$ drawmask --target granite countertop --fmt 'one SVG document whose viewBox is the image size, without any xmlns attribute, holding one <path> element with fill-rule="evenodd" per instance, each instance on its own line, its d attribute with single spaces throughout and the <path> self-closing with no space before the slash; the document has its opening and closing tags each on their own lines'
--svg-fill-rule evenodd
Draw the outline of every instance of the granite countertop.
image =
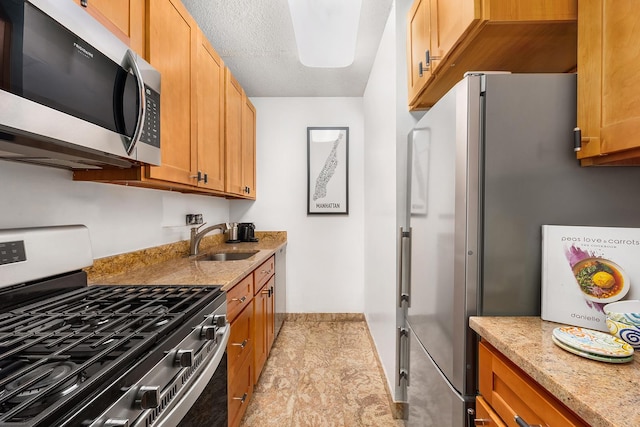
<svg viewBox="0 0 640 427">
<path fill-rule="evenodd" d="M 640 426 L 640 398 L 637 393 L 640 388 L 640 356 L 637 351 L 632 362 L 623 364 L 613 364 L 589 360 L 565 351 L 554 344 L 551 338 L 553 329 L 563 325 L 542 320 L 538 317 L 470 317 L 470 327 L 484 339 L 497 349 L 593 427 L 617 427 Z"/>
<path fill-rule="evenodd" d="M 220 252 L 243 252 L 257 250 L 256 254 L 244 260 L 230 261 L 198 261 L 188 257 L 188 241 L 97 260 L 94 261 L 94 266 L 87 269 L 89 285 L 109 284 L 132 285 L 222 285 L 224 290 L 228 290 L 240 281 L 282 247 L 286 245 L 286 232 L 256 232 L 259 242 L 226 243 L 216 234 L 206 241 L 207 237 L 201 243 L 200 254 Z"/>
</svg>

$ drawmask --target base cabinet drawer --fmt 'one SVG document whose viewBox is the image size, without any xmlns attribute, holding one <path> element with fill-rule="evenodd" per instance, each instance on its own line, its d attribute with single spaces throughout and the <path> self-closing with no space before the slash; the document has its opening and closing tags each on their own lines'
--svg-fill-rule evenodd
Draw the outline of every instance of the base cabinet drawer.
<svg viewBox="0 0 640 427">
<path fill-rule="evenodd" d="M 479 345 L 478 355 L 479 367 L 479 391 L 481 396 L 476 399 L 486 404 L 500 419 L 506 426 L 519 427 L 515 420 L 517 416 L 530 425 L 537 425 L 553 427 L 587 427 L 588 425 L 534 380 L 498 351 L 483 340 Z"/>
<path fill-rule="evenodd" d="M 231 324 L 231 331 L 227 348 L 230 370 L 233 375 L 233 367 L 248 354 L 252 354 L 253 344 L 253 337 L 252 339 L 254 315 L 253 314 L 253 302 L 241 312 Z"/>
<path fill-rule="evenodd" d="M 228 387 L 229 401 L 228 407 L 229 415 L 229 427 L 235 427 L 239 425 L 247 408 L 253 392 L 253 359 L 249 353 L 235 370 L 233 377 L 229 383 Z"/>
<path fill-rule="evenodd" d="M 230 322 L 233 322 L 236 317 L 252 300 L 254 293 L 254 283 L 253 276 L 251 274 L 244 279 L 227 292 L 227 317 Z"/>
<path fill-rule="evenodd" d="M 275 256 L 272 256 L 266 261 L 257 268 L 254 271 L 255 291 L 258 292 L 270 277 L 274 275 L 275 269 Z"/>
</svg>

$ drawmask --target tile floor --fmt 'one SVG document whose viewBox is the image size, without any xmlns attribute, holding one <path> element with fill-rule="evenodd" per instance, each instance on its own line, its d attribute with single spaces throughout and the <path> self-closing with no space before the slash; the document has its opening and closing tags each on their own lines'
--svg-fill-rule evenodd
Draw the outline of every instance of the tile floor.
<svg viewBox="0 0 640 427">
<path fill-rule="evenodd" d="M 332 322 L 303 321 L 285 321 L 263 370 L 244 418 L 241 427 L 300 427 L 304 426 L 323 427 L 358 427 L 362 426 L 401 427 L 405 424 L 400 420 L 393 419 L 382 376 L 369 338 L 366 324 L 362 321 Z"/>
</svg>

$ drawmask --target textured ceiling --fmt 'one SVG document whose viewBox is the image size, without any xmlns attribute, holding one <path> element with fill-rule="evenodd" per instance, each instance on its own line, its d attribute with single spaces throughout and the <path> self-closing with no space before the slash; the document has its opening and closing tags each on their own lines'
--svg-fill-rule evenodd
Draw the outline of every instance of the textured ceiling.
<svg viewBox="0 0 640 427">
<path fill-rule="evenodd" d="M 352 66 L 336 69 L 309 68 L 302 65 L 298 60 L 293 28 L 286 0 L 182 0 L 216 50 L 250 97 L 339 96 L 362 96 L 364 91 L 393 0 L 362 0 L 362 7 L 355 58 Z"/>
</svg>

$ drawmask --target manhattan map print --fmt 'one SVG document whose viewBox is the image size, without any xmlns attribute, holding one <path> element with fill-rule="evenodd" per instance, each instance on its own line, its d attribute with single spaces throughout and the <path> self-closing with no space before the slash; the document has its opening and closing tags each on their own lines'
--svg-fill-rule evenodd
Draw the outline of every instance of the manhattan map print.
<svg viewBox="0 0 640 427">
<path fill-rule="evenodd" d="M 343 136 L 341 132 L 339 136 L 333 144 L 333 147 L 326 160 L 324 166 L 318 176 L 315 183 L 315 190 L 313 196 L 313 201 L 326 197 L 327 193 L 327 185 L 333 176 L 338 165 L 337 150 Z"/>
</svg>

